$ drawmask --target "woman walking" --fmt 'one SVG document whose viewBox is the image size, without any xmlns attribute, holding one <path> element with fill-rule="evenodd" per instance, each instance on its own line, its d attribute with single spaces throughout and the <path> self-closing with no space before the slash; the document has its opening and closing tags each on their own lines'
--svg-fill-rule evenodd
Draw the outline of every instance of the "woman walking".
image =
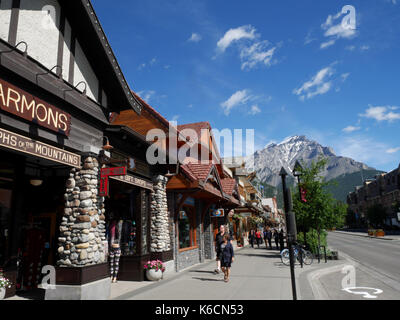
<svg viewBox="0 0 400 320">
<path fill-rule="evenodd" d="M 222 270 L 224 273 L 224 281 L 227 282 L 229 281 L 230 272 L 231 264 L 234 260 L 234 251 L 232 245 L 230 241 L 229 235 L 225 234 L 223 237 L 223 242 L 221 245 L 221 264 Z"/>
</svg>

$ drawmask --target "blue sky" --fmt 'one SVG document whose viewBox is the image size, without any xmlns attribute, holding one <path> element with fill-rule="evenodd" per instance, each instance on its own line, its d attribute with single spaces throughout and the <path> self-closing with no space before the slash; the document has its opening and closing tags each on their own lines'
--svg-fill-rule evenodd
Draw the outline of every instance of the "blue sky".
<svg viewBox="0 0 400 320">
<path fill-rule="evenodd" d="M 291 135 L 304 135 L 334 149 L 337 155 L 347 156 L 381 170 L 390 171 L 400 164 L 400 0 L 304 1 L 285 0 L 275 1 L 260 0 L 254 1 L 151 0 L 110 2 L 103 0 L 93 0 L 93 5 L 125 75 L 132 88 L 169 120 L 175 120 L 180 124 L 208 120 L 215 129 L 254 129 L 256 150 L 262 148 L 271 141 L 278 142 Z M 350 16 L 350 11 L 341 12 L 345 4 L 355 7 L 356 29 L 343 28 L 342 20 Z"/>
</svg>

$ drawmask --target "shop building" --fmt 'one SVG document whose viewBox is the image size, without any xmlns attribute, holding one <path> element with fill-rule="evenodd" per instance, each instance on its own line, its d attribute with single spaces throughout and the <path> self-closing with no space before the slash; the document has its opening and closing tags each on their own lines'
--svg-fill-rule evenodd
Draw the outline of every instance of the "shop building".
<svg viewBox="0 0 400 320">
<path fill-rule="evenodd" d="M 236 183 L 224 170 L 210 125 L 207 121 L 198 123 L 188 124 L 178 126 L 179 133 L 193 142 L 191 149 L 197 149 L 194 153 L 199 158 L 193 158 L 192 152 L 179 167 L 179 171 L 169 179 L 167 186 L 168 196 L 168 204 L 174 224 L 174 253 L 175 267 L 177 272 L 195 264 L 203 262 L 207 259 L 215 259 L 215 236 L 221 224 L 227 225 L 229 212 L 240 204 L 238 193 L 234 191 Z M 200 161 L 202 153 L 208 155 L 208 161 Z"/>
<path fill-rule="evenodd" d="M 14 284 L 13 288 L 7 291 L 7 296 L 15 294 L 16 290 L 36 288 L 40 282 L 43 265 L 55 265 L 57 290 L 46 290 L 46 299 L 74 299 L 107 298 L 110 291 L 109 273 L 106 252 L 106 215 L 105 198 L 99 194 L 100 172 L 102 168 L 101 150 L 104 144 L 104 132 L 109 133 L 109 113 L 130 109 L 139 114 L 142 106 L 129 88 L 97 18 L 90 1 L 21 0 L 17 1 L 4 0 L 0 4 L 0 131 L 0 266 Z M 139 189 L 136 194 L 143 194 L 143 189 L 152 191 L 150 186 Z M 144 216 L 140 210 L 138 217 Z M 139 201 L 145 201 L 139 195 Z"/>
</svg>

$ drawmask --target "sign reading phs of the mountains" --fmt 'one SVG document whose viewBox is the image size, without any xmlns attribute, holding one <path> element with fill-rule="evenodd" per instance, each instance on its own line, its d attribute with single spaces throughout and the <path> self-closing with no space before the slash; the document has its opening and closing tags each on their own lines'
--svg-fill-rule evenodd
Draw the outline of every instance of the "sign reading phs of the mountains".
<svg viewBox="0 0 400 320">
<path fill-rule="evenodd" d="M 80 168 L 81 162 L 81 158 L 79 155 L 69 152 L 65 150 L 54 147 L 29 138 L 0 128 L 0 147 L 4 147 L 50 160 L 70 166 Z"/>
<path fill-rule="evenodd" d="M 44 127 L 56 132 L 69 136 L 71 125 L 71 116 L 67 113 L 22 90 L 11 84 L 1 79 L 0 80 L 0 109 Z"/>
</svg>

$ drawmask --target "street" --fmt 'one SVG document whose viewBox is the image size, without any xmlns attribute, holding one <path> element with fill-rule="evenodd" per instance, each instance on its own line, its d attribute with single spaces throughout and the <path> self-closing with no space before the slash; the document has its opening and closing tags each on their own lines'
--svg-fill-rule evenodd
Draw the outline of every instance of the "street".
<svg viewBox="0 0 400 320">
<path fill-rule="evenodd" d="M 384 240 L 342 233 L 332 232 L 328 234 L 328 244 L 329 248 L 338 250 L 340 259 L 337 266 L 320 270 L 308 275 L 308 277 L 313 287 L 314 299 L 344 300 L 355 300 L 372 299 L 385 300 L 400 299 L 400 272 L 399 268 L 400 260 L 400 240 Z M 351 289 L 351 287 L 356 287 L 356 289 Z"/>
</svg>

